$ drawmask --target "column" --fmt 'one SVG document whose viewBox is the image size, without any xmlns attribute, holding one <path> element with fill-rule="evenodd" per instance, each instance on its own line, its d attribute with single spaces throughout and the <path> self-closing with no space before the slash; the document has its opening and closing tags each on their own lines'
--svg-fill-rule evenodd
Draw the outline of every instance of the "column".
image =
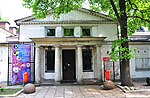
<svg viewBox="0 0 150 98">
<path fill-rule="evenodd" d="M 77 57 L 78 59 L 77 64 L 78 62 L 77 73 L 78 71 L 77 78 L 78 82 L 82 82 L 83 76 L 83 65 L 82 54 L 82 50 L 81 46 L 83 45 L 78 45 L 77 48 Z"/>
<path fill-rule="evenodd" d="M 102 81 L 102 69 L 101 56 L 101 47 L 102 46 L 98 45 L 96 47 L 96 55 L 97 53 L 96 60 L 97 61 L 96 63 L 97 67 L 96 65 L 97 73 L 97 77 L 98 81 Z"/>
<path fill-rule="evenodd" d="M 35 81 L 36 83 L 40 83 L 40 46 L 36 46 L 35 57 Z"/>
<path fill-rule="evenodd" d="M 64 33 L 64 28 L 62 27 L 56 27 L 56 35 L 54 36 L 59 37 L 63 37 Z"/>
<path fill-rule="evenodd" d="M 82 28 L 80 27 L 75 27 L 74 30 L 74 36 L 77 37 L 81 37 L 82 35 Z"/>
<path fill-rule="evenodd" d="M 61 72 L 60 59 L 60 47 L 59 49 L 60 45 L 55 45 L 55 81 L 60 81 L 61 79 Z"/>
<path fill-rule="evenodd" d="M 44 64 L 45 60 L 45 49 L 41 47 L 40 50 L 41 51 L 40 54 L 41 62 L 40 60 L 41 64 L 40 69 L 40 74 L 41 72 L 40 76 L 43 81 L 44 77 L 44 69 L 45 65 L 44 67 L 45 62 Z"/>
</svg>

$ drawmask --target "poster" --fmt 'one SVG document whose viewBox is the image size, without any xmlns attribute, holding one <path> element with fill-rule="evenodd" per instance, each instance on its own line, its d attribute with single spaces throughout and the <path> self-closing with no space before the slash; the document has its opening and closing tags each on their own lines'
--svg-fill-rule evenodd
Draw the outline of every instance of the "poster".
<svg viewBox="0 0 150 98">
<path fill-rule="evenodd" d="M 30 60 L 31 50 L 31 45 L 29 44 L 13 44 L 12 47 L 12 84 L 18 84 L 23 83 L 23 77 L 25 73 L 28 75 L 28 82 L 30 82 L 30 64 L 31 66 L 30 62 L 31 58 Z"/>
</svg>

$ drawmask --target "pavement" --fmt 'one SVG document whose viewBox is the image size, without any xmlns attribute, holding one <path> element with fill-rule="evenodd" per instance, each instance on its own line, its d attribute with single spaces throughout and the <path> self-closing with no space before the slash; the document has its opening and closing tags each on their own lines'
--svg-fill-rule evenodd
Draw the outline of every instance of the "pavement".
<svg viewBox="0 0 150 98">
<path fill-rule="evenodd" d="M 134 82 L 134 87 L 132 87 L 132 89 L 128 87 L 123 87 L 118 84 L 119 83 L 114 83 L 118 85 L 115 89 L 111 90 L 103 90 L 103 86 L 101 85 L 69 85 L 65 86 L 61 85 L 57 86 L 42 86 L 36 87 L 36 92 L 29 94 L 24 94 L 23 92 L 18 95 L 19 96 L 13 97 L 0 97 L 1 98 L 150 98 L 150 86 L 147 86 L 145 82 Z"/>
</svg>

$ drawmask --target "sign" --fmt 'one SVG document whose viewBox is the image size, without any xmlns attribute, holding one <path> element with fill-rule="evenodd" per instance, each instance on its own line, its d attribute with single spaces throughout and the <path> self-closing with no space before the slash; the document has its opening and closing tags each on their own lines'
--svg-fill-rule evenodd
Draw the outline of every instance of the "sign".
<svg viewBox="0 0 150 98">
<path fill-rule="evenodd" d="M 110 60 L 109 57 L 103 57 L 103 61 L 109 61 Z"/>
<path fill-rule="evenodd" d="M 30 62 L 31 58 L 30 59 L 31 49 L 31 45 L 29 44 L 13 44 L 12 47 L 12 84 L 16 84 L 23 83 L 23 77 L 24 73 L 28 73 L 28 82 L 30 82 L 30 66 L 31 66 Z"/>
</svg>

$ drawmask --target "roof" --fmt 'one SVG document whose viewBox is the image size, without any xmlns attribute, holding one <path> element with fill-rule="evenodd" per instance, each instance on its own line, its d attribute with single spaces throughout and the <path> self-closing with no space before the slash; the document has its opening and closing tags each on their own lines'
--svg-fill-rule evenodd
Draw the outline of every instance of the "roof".
<svg viewBox="0 0 150 98">
<path fill-rule="evenodd" d="M 10 25 L 11 24 L 7 21 L 0 21 L 0 24 L 7 23 Z"/>
<path fill-rule="evenodd" d="M 17 27 L 13 26 L 11 27 L 9 27 L 9 29 L 13 29 L 13 28 L 17 29 Z"/>
<path fill-rule="evenodd" d="M 129 36 L 129 40 L 132 41 L 150 41 L 150 32 L 149 31 L 145 32 L 141 31 L 142 32 L 137 31 L 139 32 L 135 32 L 132 36 Z"/>
<path fill-rule="evenodd" d="M 101 13 L 99 13 L 92 10 L 86 9 L 84 8 L 80 8 L 76 10 L 93 16 L 96 16 L 96 17 L 102 18 L 110 22 L 114 22 L 114 20 L 113 20 L 114 19 L 108 16 L 109 16 Z M 15 21 L 17 25 L 19 25 L 24 22 L 25 23 L 29 24 L 31 20 L 37 19 L 33 15 L 29 16 L 16 20 Z M 53 24 L 56 23 L 56 22 L 52 21 L 48 22 Z M 72 21 L 68 21 L 67 23 L 73 22 Z M 60 21 L 61 24 L 63 22 L 64 23 L 64 21 Z M 38 22 L 32 22 L 34 24 Z M 48 14 L 52 14 L 52 12 Z M 78 23 L 78 21 L 76 21 Z M 104 21 L 101 21 L 104 22 Z M 65 22 L 66 23 L 66 21 Z M 91 21 L 90 22 L 91 22 Z M 95 22 L 95 21 L 94 21 Z M 106 22 L 106 21 L 105 21 Z M 42 22 L 43 23 L 43 22 Z M 58 23 L 58 22 L 57 22 Z M 116 23 L 116 22 L 115 23 Z"/>
<path fill-rule="evenodd" d="M 0 31 L 1 31 L 9 35 L 13 35 L 13 36 L 16 36 L 12 33 L 9 31 L 0 27 Z M 1 32 L 0 33 L 1 33 Z"/>
</svg>

